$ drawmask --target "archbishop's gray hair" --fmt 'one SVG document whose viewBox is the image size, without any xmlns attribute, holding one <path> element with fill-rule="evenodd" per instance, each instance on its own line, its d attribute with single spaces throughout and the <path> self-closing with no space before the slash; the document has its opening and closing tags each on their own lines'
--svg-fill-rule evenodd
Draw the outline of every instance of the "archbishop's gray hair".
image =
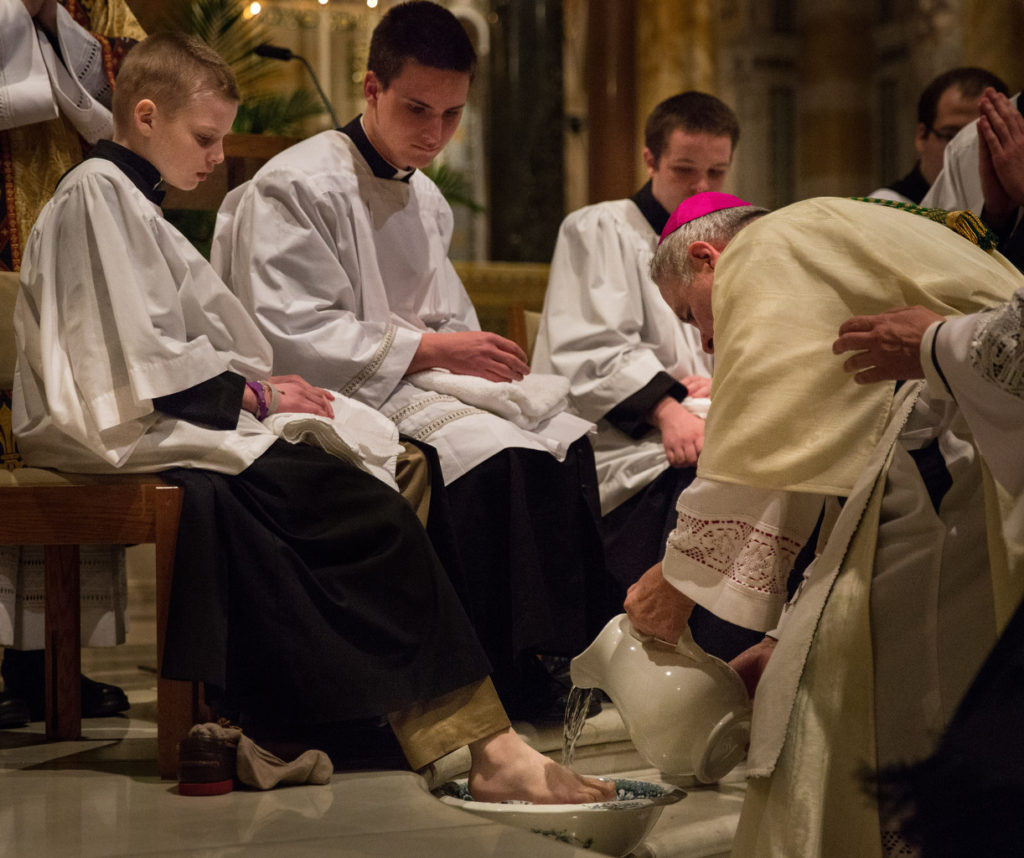
<svg viewBox="0 0 1024 858">
<path fill-rule="evenodd" d="M 768 214 L 769 210 L 754 206 L 740 206 L 712 212 L 682 225 L 661 242 L 657 248 L 650 264 L 650 276 L 657 285 L 671 280 L 687 285 L 693 281 L 697 270 L 688 252 L 692 243 L 699 241 L 708 242 L 721 251 L 741 229 L 763 215 Z"/>
</svg>

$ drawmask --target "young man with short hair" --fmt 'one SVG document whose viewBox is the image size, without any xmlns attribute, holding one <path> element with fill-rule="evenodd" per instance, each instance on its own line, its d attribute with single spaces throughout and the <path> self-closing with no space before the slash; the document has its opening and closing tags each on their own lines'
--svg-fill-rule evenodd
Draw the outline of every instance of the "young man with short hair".
<svg viewBox="0 0 1024 858">
<path fill-rule="evenodd" d="M 433 486 L 429 532 L 460 594 L 494 668 L 495 682 L 514 717 L 562 721 L 564 689 L 553 687 L 536 654 L 570 656 L 583 649 L 615 609 L 596 524 L 596 490 L 592 454 L 585 436 L 591 424 L 556 407 L 536 420 L 514 422 L 499 415 L 514 389 L 489 382 L 519 382 L 530 372 L 522 350 L 504 337 L 481 331 L 473 306 L 447 255 L 453 226 L 452 211 L 436 186 L 421 172 L 453 137 L 466 103 L 477 59 L 467 34 L 453 14 L 430 1 L 392 6 L 373 32 L 364 82 L 365 112 L 341 129 L 325 131 L 279 154 L 225 201 L 219 217 L 214 262 L 273 344 L 276 372 L 295 372 L 365 403 L 392 419 L 402 434 L 437 455 L 440 467 Z M 453 387 L 443 393 L 438 379 Z"/>
<path fill-rule="evenodd" d="M 712 364 L 692 329 L 679 323 L 647 274 L 651 255 L 671 211 L 690 195 L 723 188 L 739 137 L 739 123 L 732 109 L 713 95 L 692 90 L 668 98 L 656 106 L 646 121 L 643 159 L 650 179 L 632 198 L 598 203 L 569 214 L 562 224 L 553 257 L 543 314 L 532 363 L 534 370 L 562 375 L 570 381 L 570 405 L 576 413 L 599 426 L 593 442 L 600 486 L 605 550 L 610 572 L 626 588 L 660 558 L 668 533 L 675 524 L 675 499 L 692 478 L 702 443 Z M 731 657 L 752 642 L 744 630 L 734 629 L 705 616 L 694 630 L 699 642 L 718 656 Z"/>
</svg>

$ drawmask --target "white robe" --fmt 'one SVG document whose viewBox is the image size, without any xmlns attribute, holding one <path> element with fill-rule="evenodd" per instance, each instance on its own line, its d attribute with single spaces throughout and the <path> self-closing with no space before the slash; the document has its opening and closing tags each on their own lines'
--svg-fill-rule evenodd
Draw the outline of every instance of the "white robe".
<svg viewBox="0 0 1024 858">
<path fill-rule="evenodd" d="M 15 380 L 13 427 L 26 462 L 76 472 L 154 472 L 181 465 L 229 473 L 240 472 L 274 442 L 276 436 L 251 415 L 242 413 L 236 430 L 218 430 L 176 419 L 153 409 L 152 399 L 181 391 L 229 370 L 250 378 L 268 376 L 271 356 L 269 346 L 238 302 L 185 237 L 163 218 L 160 208 L 146 198 L 116 164 L 99 158 L 87 160 L 66 177 L 41 215 L 27 243 L 21 274 L 22 287 L 14 316 L 20 354 Z M 37 307 L 51 308 L 41 316 Z"/>
<path fill-rule="evenodd" d="M 375 411 L 341 396 L 333 399 L 334 420 L 301 413 L 280 413 L 262 422 L 243 409 L 234 429 L 214 429 L 154 410 L 153 399 L 188 389 L 229 370 L 252 380 L 270 374 L 271 348 L 251 318 L 207 262 L 114 162 L 92 157 L 67 176 L 40 217 L 27 245 L 15 318 L 19 347 L 12 424 L 26 461 L 73 472 L 98 473 L 155 472 L 175 467 L 192 467 L 230 474 L 240 473 L 280 437 L 295 443 L 310 441 L 372 473 L 392 487 L 398 431 Z"/>
<path fill-rule="evenodd" d="M 861 770 L 920 760 L 929 755 L 998 633 L 996 595 L 989 585 L 985 493 L 980 461 L 965 422 L 954 406 L 938 404 L 914 385 L 906 389 L 909 418 L 900 428 L 904 414 L 894 414 L 889 428 L 899 439 L 884 438 L 839 512 L 827 522 L 828 539 L 782 619 L 778 645 L 761 680 L 756 698 L 748 771 L 752 778 L 733 852 L 737 856 L 789 856 L 799 843 L 800 855 L 909 855 L 893 821 L 880 820 L 860 781 Z M 934 438 L 952 482 L 937 511 L 909 453 Z"/>
<path fill-rule="evenodd" d="M 262 423 L 243 409 L 235 429 L 213 429 L 153 410 L 153 399 L 181 391 L 230 370 L 251 379 L 270 375 L 271 349 L 249 315 L 208 264 L 114 162 L 94 157 L 71 171 L 43 211 L 27 243 L 14 321 L 19 345 L 12 424 L 26 463 L 84 473 L 158 472 L 181 465 L 230 474 L 242 471 L 281 437 L 294 443 L 312 442 L 354 463 L 394 488 L 397 429 L 377 412 L 342 397 L 334 399 L 334 421 L 303 414 L 279 414 Z M 15 580 L 13 568 L 7 575 L 28 601 L 31 615 L 16 621 L 13 605 L 0 610 L 0 640 L 31 649 L 41 645 L 41 564 L 34 563 Z M 90 604 L 111 593 L 118 613 L 124 605 L 123 562 L 118 549 L 103 549 L 122 580 L 110 583 L 102 564 L 85 556 L 82 567 L 98 577 L 83 579 L 83 590 Z M 91 646 L 123 639 L 123 620 L 106 614 L 90 620 L 83 640 Z"/>
<path fill-rule="evenodd" d="M 939 208 L 951 211 L 969 209 L 980 217 L 984 203 L 979 171 L 979 147 L 976 119 L 961 129 L 945 148 L 942 170 L 921 202 L 923 207 Z M 1011 98 L 1011 103 L 1016 106 L 1020 94 Z"/>
<path fill-rule="evenodd" d="M 703 352 L 698 332 L 678 320 L 649 276 L 649 263 L 659 238 L 633 200 L 625 199 L 588 206 L 569 215 L 563 222 L 555 248 L 541 322 L 532 360 L 534 370 L 562 375 L 570 380 L 570 405 L 576 414 L 597 424 L 598 430 L 593 440 L 603 515 L 621 504 L 669 467 L 659 431 L 654 429 L 639 440 L 631 438 L 602 418 L 613 408 L 646 385 L 661 371 L 678 379 L 687 375 L 711 376 L 712 357 Z M 688 399 L 683 404 L 700 414 L 707 402 Z"/>
<path fill-rule="evenodd" d="M 474 307 L 447 256 L 453 225 L 451 210 L 434 183 L 417 170 L 407 182 L 377 177 L 348 136 L 332 129 L 299 143 L 272 159 L 250 182 L 230 194 L 219 213 L 212 262 L 256 319 L 273 347 L 275 372 L 300 374 L 317 385 L 337 389 L 391 418 L 403 434 L 433 446 L 438 452 L 446 485 L 504 448 L 515 447 L 547 451 L 562 460 L 569 445 L 591 429 L 590 424 L 563 411 L 532 431 L 447 395 L 422 390 L 404 378 L 423 333 L 479 330 Z"/>
</svg>

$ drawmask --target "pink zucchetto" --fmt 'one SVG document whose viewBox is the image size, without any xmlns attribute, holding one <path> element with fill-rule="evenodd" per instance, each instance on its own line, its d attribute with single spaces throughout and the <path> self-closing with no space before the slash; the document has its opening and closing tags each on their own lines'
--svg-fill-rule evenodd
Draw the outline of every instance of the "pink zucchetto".
<svg viewBox="0 0 1024 858">
<path fill-rule="evenodd" d="M 659 244 L 665 240 L 670 234 L 685 224 L 702 216 L 721 210 L 753 205 L 733 195 L 717 192 L 702 192 L 685 199 L 670 216 L 660 236 Z"/>
</svg>

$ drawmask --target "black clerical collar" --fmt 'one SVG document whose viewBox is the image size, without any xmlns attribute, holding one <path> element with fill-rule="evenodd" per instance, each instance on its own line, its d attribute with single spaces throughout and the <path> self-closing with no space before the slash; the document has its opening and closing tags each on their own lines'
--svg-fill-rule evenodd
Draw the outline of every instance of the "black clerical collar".
<svg viewBox="0 0 1024 858">
<path fill-rule="evenodd" d="M 907 198 L 916 204 L 919 204 L 929 189 L 929 184 L 920 170 L 920 163 L 919 161 L 907 175 L 891 184 L 889 188 Z"/>
<path fill-rule="evenodd" d="M 374 147 L 368 138 L 362 126 L 360 115 L 339 130 L 350 137 L 360 153 L 367 162 L 376 178 L 388 179 L 409 182 L 415 170 L 402 170 L 389 163 Z"/>
<path fill-rule="evenodd" d="M 631 199 L 641 212 L 654 230 L 656 234 L 660 236 L 668 220 L 670 214 L 653 195 L 652 184 L 650 179 Z"/>
<path fill-rule="evenodd" d="M 161 189 L 162 180 L 159 172 L 153 164 L 141 156 L 121 145 L 109 140 L 100 140 L 92 148 L 88 157 L 105 159 L 117 165 L 141 192 L 154 204 L 160 205 L 165 195 L 165 191 Z"/>
</svg>

